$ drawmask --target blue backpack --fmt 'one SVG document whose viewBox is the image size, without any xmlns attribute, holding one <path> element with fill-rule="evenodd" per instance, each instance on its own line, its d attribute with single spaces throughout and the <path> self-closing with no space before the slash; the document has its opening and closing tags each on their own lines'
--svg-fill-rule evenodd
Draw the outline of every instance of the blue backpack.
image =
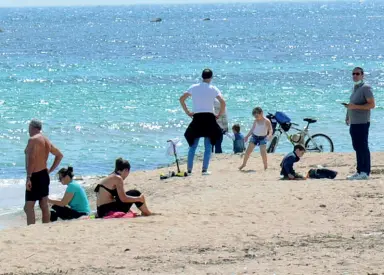
<svg viewBox="0 0 384 275">
<path fill-rule="evenodd" d="M 285 113 L 281 112 L 276 112 L 275 114 L 275 118 L 279 124 L 286 124 L 291 122 L 291 120 Z"/>
</svg>

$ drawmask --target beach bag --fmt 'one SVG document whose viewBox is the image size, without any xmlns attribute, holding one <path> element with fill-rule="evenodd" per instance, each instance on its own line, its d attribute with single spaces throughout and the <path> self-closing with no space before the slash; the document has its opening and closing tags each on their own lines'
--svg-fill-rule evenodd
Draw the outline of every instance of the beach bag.
<svg viewBox="0 0 384 275">
<path fill-rule="evenodd" d="M 320 169 L 311 169 L 309 170 L 307 178 L 316 179 L 335 179 L 338 173 L 335 171 L 329 169 L 325 169 L 324 168 Z"/>
<path fill-rule="evenodd" d="M 291 123 L 282 123 L 284 124 L 280 124 L 282 129 L 286 132 L 290 130 L 291 126 Z"/>
</svg>

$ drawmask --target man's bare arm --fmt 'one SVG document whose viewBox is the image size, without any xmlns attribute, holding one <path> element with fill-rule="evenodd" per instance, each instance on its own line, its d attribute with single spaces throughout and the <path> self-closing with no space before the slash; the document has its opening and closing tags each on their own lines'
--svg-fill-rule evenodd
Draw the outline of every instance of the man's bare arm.
<svg viewBox="0 0 384 275">
<path fill-rule="evenodd" d="M 50 169 L 49 168 L 49 173 L 51 173 L 57 168 L 61 161 L 63 157 L 63 155 L 60 150 L 56 148 L 52 143 L 51 146 L 50 153 L 54 155 L 55 157 L 54 161 Z"/>
<path fill-rule="evenodd" d="M 34 171 L 36 152 L 36 140 L 31 138 L 30 137 L 26 150 L 26 168 L 27 178 L 30 178 L 32 174 Z"/>
<path fill-rule="evenodd" d="M 216 98 L 220 103 L 220 110 L 217 116 L 217 117 L 221 117 L 225 112 L 226 104 L 224 100 L 221 95 L 217 96 Z"/>
<path fill-rule="evenodd" d="M 189 116 L 193 116 L 193 113 L 190 112 L 187 107 L 185 102 L 186 100 L 190 95 L 191 94 L 185 93 L 180 97 L 180 99 L 179 100 L 182 107 L 185 113 Z"/>
</svg>

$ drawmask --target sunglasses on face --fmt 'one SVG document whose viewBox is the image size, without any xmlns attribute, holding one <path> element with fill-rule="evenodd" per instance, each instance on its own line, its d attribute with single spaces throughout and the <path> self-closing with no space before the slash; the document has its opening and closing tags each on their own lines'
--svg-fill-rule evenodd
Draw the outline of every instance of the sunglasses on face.
<svg viewBox="0 0 384 275">
<path fill-rule="evenodd" d="M 361 75 L 361 73 L 355 73 L 355 72 L 351 74 L 354 76 L 356 75 L 357 76 Z"/>
</svg>

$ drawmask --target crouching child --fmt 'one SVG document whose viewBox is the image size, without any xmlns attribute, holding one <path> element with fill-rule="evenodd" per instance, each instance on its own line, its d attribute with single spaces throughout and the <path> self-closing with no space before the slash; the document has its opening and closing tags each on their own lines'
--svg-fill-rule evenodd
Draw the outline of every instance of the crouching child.
<svg viewBox="0 0 384 275">
<path fill-rule="evenodd" d="M 300 161 L 300 159 L 304 154 L 306 150 L 305 149 L 302 145 L 296 145 L 294 148 L 293 152 L 290 153 L 285 156 L 280 165 L 281 167 L 281 172 L 280 174 L 283 180 L 301 180 L 305 179 L 304 177 L 299 174 L 296 173 L 293 167 L 296 162 Z"/>
</svg>

